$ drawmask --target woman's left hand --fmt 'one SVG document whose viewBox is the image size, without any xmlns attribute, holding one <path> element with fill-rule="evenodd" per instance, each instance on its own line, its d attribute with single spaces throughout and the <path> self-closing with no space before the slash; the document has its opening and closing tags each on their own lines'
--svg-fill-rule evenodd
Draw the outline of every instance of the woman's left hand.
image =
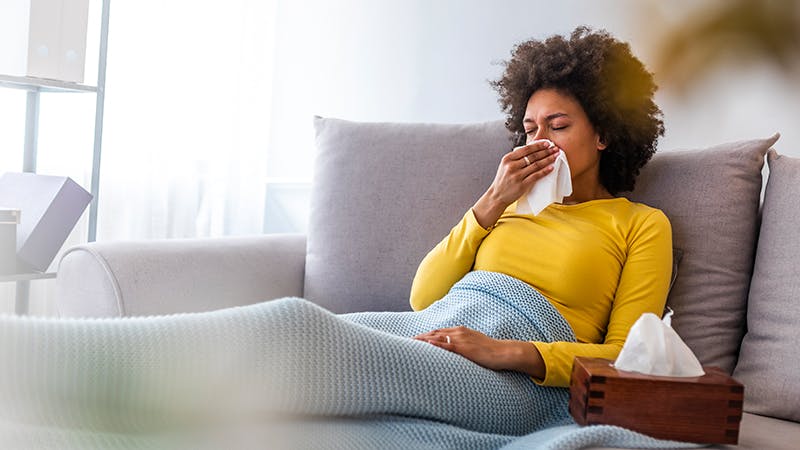
<svg viewBox="0 0 800 450">
<path fill-rule="evenodd" d="M 519 343 L 521 343 L 535 349 L 533 345 L 527 342 L 493 339 L 478 331 L 462 326 L 434 330 L 414 337 L 416 339 L 459 354 L 472 361 L 484 367 L 494 370 L 517 370 L 517 365 L 513 364 Z"/>
</svg>

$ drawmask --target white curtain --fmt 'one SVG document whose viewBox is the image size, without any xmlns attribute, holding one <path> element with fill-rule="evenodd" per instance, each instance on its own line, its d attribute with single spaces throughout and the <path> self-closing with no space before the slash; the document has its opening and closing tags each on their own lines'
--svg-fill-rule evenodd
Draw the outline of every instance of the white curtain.
<svg viewBox="0 0 800 450">
<path fill-rule="evenodd" d="M 99 199 L 98 240 L 118 240 L 216 236 L 234 234 L 260 234 L 264 229 L 267 158 L 271 120 L 276 11 L 276 0 L 111 0 L 104 134 Z M 42 94 L 39 127 L 38 173 L 69 176 L 89 191 L 91 173 L 95 96 L 91 94 Z M 21 171 L 25 112 L 25 91 L 0 89 L 0 171 Z M 101 5 L 102 0 L 91 0 L 87 46 L 85 84 L 96 84 Z M 53 280 L 39 280 L 30 284 L 30 314 L 50 315 L 56 310 Z M 61 250 L 87 241 L 88 207 Z M 0 313 L 14 311 L 14 283 L 0 283 Z M 57 255 L 49 271 L 54 271 L 61 255 Z"/>
<path fill-rule="evenodd" d="M 112 2 L 109 39 L 105 120 L 99 201 L 98 240 L 143 239 L 261 233 L 263 228 L 266 158 L 269 134 L 275 19 L 275 2 L 259 0 L 139 0 Z"/>
</svg>

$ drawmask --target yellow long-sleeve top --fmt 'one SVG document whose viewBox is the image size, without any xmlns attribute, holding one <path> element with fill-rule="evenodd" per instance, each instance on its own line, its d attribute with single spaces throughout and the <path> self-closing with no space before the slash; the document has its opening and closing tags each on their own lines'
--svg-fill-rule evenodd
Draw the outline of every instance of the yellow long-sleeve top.
<svg viewBox="0 0 800 450">
<path fill-rule="evenodd" d="M 413 281 L 410 299 L 413 310 L 421 310 L 444 296 L 455 283 L 471 270 L 493 271 L 513 276 L 535 287 L 561 314 L 573 329 L 578 342 L 533 342 L 545 362 L 545 378 L 535 382 L 550 386 L 568 386 L 574 357 L 586 356 L 616 359 L 633 324 L 645 311 L 661 315 L 666 302 L 672 265 L 672 237 L 670 222 L 660 210 L 622 198 L 595 200 L 573 205 L 551 204 L 537 216 L 516 214 L 516 202 L 506 210 L 492 229 L 487 230 L 480 226 L 471 210 L 423 260 Z"/>
</svg>

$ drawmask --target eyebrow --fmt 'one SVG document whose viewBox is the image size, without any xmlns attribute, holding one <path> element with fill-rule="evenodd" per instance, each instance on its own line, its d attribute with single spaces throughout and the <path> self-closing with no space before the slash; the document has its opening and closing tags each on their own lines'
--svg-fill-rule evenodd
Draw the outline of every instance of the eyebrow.
<svg viewBox="0 0 800 450">
<path fill-rule="evenodd" d="M 561 112 L 557 113 L 551 114 L 545 117 L 545 120 L 549 122 L 550 121 L 556 118 L 568 116 L 566 113 L 562 113 Z M 533 119 L 529 118 L 525 118 L 522 123 L 533 123 L 534 121 Z"/>
</svg>

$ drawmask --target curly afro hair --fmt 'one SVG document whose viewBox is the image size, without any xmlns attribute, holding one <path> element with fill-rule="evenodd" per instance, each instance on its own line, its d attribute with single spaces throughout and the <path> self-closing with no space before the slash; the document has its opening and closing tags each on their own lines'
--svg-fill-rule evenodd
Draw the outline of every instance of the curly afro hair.
<svg viewBox="0 0 800 450">
<path fill-rule="evenodd" d="M 514 134 L 518 146 L 524 138 L 523 121 L 528 100 L 535 91 L 546 88 L 570 95 L 578 101 L 607 147 L 601 154 L 600 167 L 600 182 L 613 195 L 632 190 L 640 170 L 655 153 L 657 139 L 664 134 L 662 112 L 652 99 L 656 88 L 652 75 L 631 52 L 629 45 L 616 39 L 604 30 L 594 31 L 586 27 L 578 27 L 569 38 L 554 36 L 543 41 L 531 40 L 517 45 L 512 52 L 512 58 L 505 63 L 505 72 L 500 79 L 490 84 L 500 93 L 499 104 L 507 115 L 506 126 Z"/>
</svg>

